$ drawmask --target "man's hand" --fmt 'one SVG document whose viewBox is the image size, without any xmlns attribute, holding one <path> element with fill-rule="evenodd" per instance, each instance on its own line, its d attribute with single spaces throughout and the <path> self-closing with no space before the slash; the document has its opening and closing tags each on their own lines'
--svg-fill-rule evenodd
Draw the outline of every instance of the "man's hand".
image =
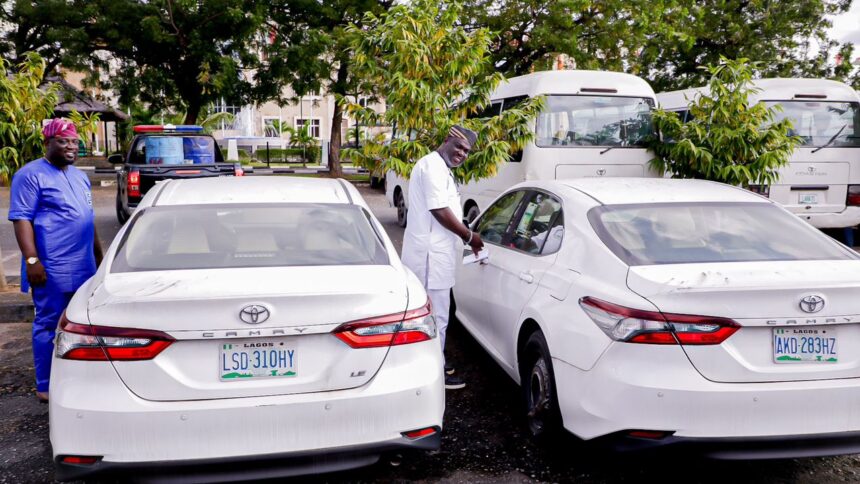
<svg viewBox="0 0 860 484">
<path fill-rule="evenodd" d="M 47 275 L 44 267 L 40 261 L 35 262 L 37 263 L 31 265 L 29 264 L 26 265 L 27 279 L 31 286 L 37 287 L 42 286 L 46 283 L 47 279 Z"/>
<path fill-rule="evenodd" d="M 473 253 L 477 256 L 484 246 L 484 244 L 480 236 L 477 232 L 472 232 L 471 240 L 468 244 L 470 247 Z"/>
</svg>

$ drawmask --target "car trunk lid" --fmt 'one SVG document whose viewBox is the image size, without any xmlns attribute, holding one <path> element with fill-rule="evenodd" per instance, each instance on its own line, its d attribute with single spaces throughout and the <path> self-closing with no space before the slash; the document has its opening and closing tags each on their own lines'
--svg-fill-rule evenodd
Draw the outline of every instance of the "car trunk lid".
<svg viewBox="0 0 860 484">
<path fill-rule="evenodd" d="M 353 349 L 330 333 L 342 323 L 406 311 L 408 302 L 405 275 L 400 267 L 380 266 L 344 266 L 217 269 L 109 274 L 92 296 L 89 306 L 89 316 L 91 324 L 162 331 L 177 340 L 154 359 L 145 361 L 116 361 L 112 364 L 127 387 L 141 398 L 159 401 L 193 400 L 291 394 L 345 389 L 364 385 L 376 374 L 388 351 L 388 347 Z M 266 375 L 248 376 L 248 365 L 258 367 L 250 372 Z"/>
<path fill-rule="evenodd" d="M 741 326 L 739 330 L 720 345 L 684 346 L 690 361 L 705 378 L 719 382 L 761 382 L 815 380 L 860 377 L 860 283 L 860 261 L 843 260 L 839 261 L 784 261 L 654 265 L 630 267 L 627 283 L 630 289 L 649 300 L 663 313 L 684 314 L 730 318 Z M 780 359 L 784 354 L 774 350 L 788 338 L 825 338 L 836 343 L 836 361 L 796 361 Z M 821 298 L 823 303 L 812 312 L 805 311 L 800 302 L 807 297 Z"/>
</svg>

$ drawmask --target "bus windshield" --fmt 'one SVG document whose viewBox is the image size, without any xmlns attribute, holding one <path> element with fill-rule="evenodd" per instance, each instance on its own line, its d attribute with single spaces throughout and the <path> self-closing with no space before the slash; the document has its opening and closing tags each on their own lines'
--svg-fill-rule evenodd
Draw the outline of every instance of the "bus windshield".
<svg viewBox="0 0 860 484">
<path fill-rule="evenodd" d="M 853 102 L 791 101 L 764 101 L 769 107 L 780 106 L 783 111 L 775 113 L 775 122 L 785 119 L 790 119 L 794 128 L 790 133 L 801 137 L 803 145 L 814 146 L 823 146 L 833 139 L 829 146 L 836 147 L 860 147 L 860 104 Z"/>
<path fill-rule="evenodd" d="M 536 125 L 536 146 L 543 147 L 610 146 L 615 147 L 642 147 L 645 139 L 652 132 L 651 113 L 654 104 L 651 98 L 606 96 L 558 95 L 547 95 L 546 100 L 546 108 L 538 117 Z"/>
</svg>

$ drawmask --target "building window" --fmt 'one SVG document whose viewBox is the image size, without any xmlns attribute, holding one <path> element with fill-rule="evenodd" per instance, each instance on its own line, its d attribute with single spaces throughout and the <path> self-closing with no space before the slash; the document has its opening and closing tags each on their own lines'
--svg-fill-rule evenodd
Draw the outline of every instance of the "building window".
<svg viewBox="0 0 860 484">
<path fill-rule="evenodd" d="M 309 132 L 313 137 L 318 139 L 322 136 L 320 136 L 321 123 L 319 118 L 295 118 L 295 126 L 297 130 L 303 128 L 306 123 L 309 123 Z"/>
</svg>

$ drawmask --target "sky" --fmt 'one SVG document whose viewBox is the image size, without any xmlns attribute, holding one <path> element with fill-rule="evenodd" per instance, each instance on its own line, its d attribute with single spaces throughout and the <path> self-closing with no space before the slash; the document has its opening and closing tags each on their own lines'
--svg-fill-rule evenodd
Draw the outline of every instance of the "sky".
<svg viewBox="0 0 860 484">
<path fill-rule="evenodd" d="M 854 54 L 855 58 L 860 57 L 860 0 L 854 0 L 849 11 L 833 18 L 833 25 L 830 31 L 831 37 L 841 44 L 847 42 L 852 42 L 855 47 Z"/>
</svg>

